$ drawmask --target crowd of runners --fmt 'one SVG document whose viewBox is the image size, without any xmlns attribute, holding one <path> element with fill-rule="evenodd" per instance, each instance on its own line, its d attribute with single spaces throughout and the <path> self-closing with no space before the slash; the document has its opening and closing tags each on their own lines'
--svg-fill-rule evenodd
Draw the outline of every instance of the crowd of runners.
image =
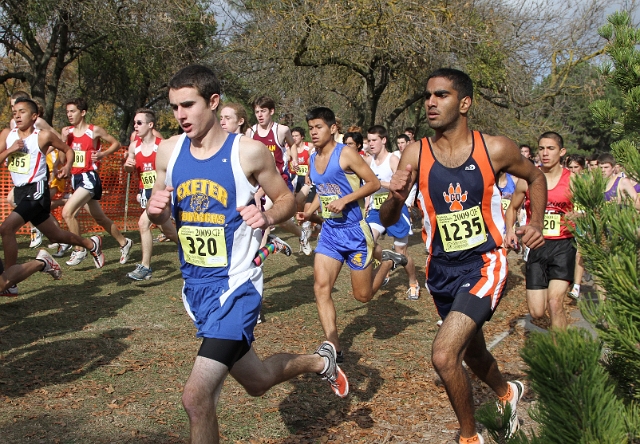
<svg viewBox="0 0 640 444">
<path fill-rule="evenodd" d="M 317 372 L 340 398 L 349 395 L 348 379 L 338 364 L 349 363 L 348 351 L 342 348 L 332 291 L 344 263 L 349 267 L 354 299 L 368 303 L 398 266 L 406 270 L 406 299 L 415 301 L 428 292 L 441 319 L 432 350 L 432 362 L 445 387 L 460 426 L 460 443 L 484 443 L 476 428 L 471 388 L 467 373 L 468 368 L 496 392 L 498 409 L 511 407 L 508 436 L 518 430 L 517 404 L 526 389 L 521 381 L 506 381 L 486 346 L 482 328 L 498 307 L 508 276 L 507 251 L 513 248 L 526 260 L 526 298 L 533 319 L 549 314 L 552 328 L 566 328 L 565 297 L 579 298 L 584 269 L 573 239 L 571 220 L 581 214 L 572 202 L 571 185 L 574 176 L 599 168 L 607 182 L 605 200 L 640 207 L 640 185 L 629 180 L 611 155 L 567 156 L 562 135 L 545 131 L 538 139 L 536 154 L 530 146 L 468 129 L 468 114 L 473 102 L 473 83 L 465 73 L 449 68 L 434 71 L 427 80 L 424 103 L 432 136 L 416 140 L 413 127 L 392 138 L 381 124 L 364 129 L 353 126 L 344 131 L 331 108 L 317 107 L 306 113 L 307 128 L 290 128 L 275 121 L 275 100 L 264 95 L 251 104 L 257 123 L 251 127 L 243 105 L 221 102 L 221 87 L 212 70 L 195 64 L 179 71 L 169 82 L 169 101 L 181 132 L 165 140 L 155 128 L 156 116 L 152 109 L 138 109 L 123 169 L 136 177 L 141 215 L 138 223 L 142 260 L 125 276 L 134 280 L 152 279 L 153 225 L 161 229 L 163 238 L 176 243 L 184 283 L 182 300 L 202 342 L 182 396 L 189 419 L 192 443 L 218 442 L 217 405 L 226 375 L 231 374 L 252 396 L 260 396 L 271 387 L 303 373 Z M 104 266 L 101 236 L 83 237 L 77 215 L 83 209 L 120 244 L 120 265 L 129 262 L 133 244 L 101 210 L 100 160 L 121 150 L 120 142 L 102 128 L 86 121 L 87 102 L 79 97 L 65 103 L 69 125 L 58 133 L 39 116 L 39 106 L 23 91 L 11 95 L 13 119 L 0 135 L 0 161 L 8 168 L 15 187 L 7 197 L 14 210 L 0 225 L 4 254 L 0 286 L 3 296 L 18 296 L 18 283 L 39 270 L 59 280 L 63 272 L 57 260 L 69 253 L 68 266 L 77 266 L 90 254 L 97 269 Z M 254 328 L 260 321 L 264 267 L 272 253 L 293 254 L 290 244 L 270 233 L 276 226 L 299 239 L 299 254 L 309 255 L 315 250 L 313 277 L 318 316 L 326 339 L 312 355 L 280 353 L 262 360 L 253 352 Z M 38 248 L 47 237 L 54 254 L 40 248 L 34 260 L 18 265 L 17 231 L 28 222 L 32 228 L 31 248 Z M 422 287 L 416 276 L 416 259 L 407 253 L 410 238 L 421 233 L 426 253 L 426 284 Z M 383 234 L 393 239 L 393 250 L 383 250 L 377 243 Z M 66 231 L 50 213 L 61 205 Z M 314 231 L 319 233 L 314 250 L 311 243 Z"/>
</svg>

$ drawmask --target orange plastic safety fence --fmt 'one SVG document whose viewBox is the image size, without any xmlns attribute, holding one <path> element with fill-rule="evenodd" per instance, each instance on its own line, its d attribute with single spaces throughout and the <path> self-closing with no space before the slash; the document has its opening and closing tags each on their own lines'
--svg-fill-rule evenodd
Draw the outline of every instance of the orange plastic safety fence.
<svg viewBox="0 0 640 444">
<path fill-rule="evenodd" d="M 101 160 L 98 171 L 102 183 L 103 193 L 99 202 L 106 216 L 110 218 L 121 231 L 137 230 L 137 222 L 142 211 L 136 197 L 139 190 L 139 177 L 135 174 L 129 174 L 123 170 L 123 164 L 127 154 L 128 147 L 122 147 L 119 151 Z M 13 183 L 9 172 L 5 166 L 0 166 L 0 217 L 4 220 L 13 209 L 5 198 L 13 187 Z M 104 231 L 83 208 L 77 216 L 83 233 L 91 233 Z M 62 205 L 51 212 L 63 228 L 68 229 L 62 217 Z M 72 193 L 70 180 L 67 180 L 65 193 L 58 193 L 53 199 L 57 199 Z M 29 226 L 25 224 L 17 234 L 28 234 L 30 230 Z M 127 202 L 127 181 L 130 181 L 129 193 Z"/>
</svg>

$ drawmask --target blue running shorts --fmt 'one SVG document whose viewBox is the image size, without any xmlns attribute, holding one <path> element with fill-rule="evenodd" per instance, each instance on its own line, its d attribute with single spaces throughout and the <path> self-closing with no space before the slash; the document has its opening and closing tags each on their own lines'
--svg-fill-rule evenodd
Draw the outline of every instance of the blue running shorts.
<svg viewBox="0 0 640 444">
<path fill-rule="evenodd" d="M 197 337 L 234 340 L 247 340 L 250 345 L 254 340 L 253 332 L 260 312 L 262 297 L 250 279 L 232 289 L 229 288 L 229 279 L 217 281 L 204 281 L 190 280 L 189 284 L 185 282 L 183 289 L 183 302 L 197 329 Z"/>
<path fill-rule="evenodd" d="M 317 245 L 315 249 L 316 254 L 321 254 L 335 259 L 343 263 L 346 261 L 349 267 L 354 270 L 362 270 L 366 268 L 372 260 L 374 245 L 373 237 L 370 226 L 363 220 L 357 225 L 353 225 L 342 227 L 332 227 L 325 223 L 319 236 Z"/>
</svg>

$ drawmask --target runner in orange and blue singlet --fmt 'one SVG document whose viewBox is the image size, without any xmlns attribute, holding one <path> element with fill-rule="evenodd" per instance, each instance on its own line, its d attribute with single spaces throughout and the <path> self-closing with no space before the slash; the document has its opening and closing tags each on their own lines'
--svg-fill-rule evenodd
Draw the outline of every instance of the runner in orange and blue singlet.
<svg viewBox="0 0 640 444">
<path fill-rule="evenodd" d="M 384 226 L 391 226 L 397 221 L 413 184 L 417 182 L 425 218 L 423 236 L 428 252 L 426 272 L 428 288 L 443 321 L 432 346 L 432 363 L 442 380 L 460 425 L 460 443 L 483 444 L 483 439 L 476 430 L 472 392 L 462 361 L 498 395 L 501 407 L 509 403 L 512 413 L 508 426 L 507 436 L 511 436 L 519 426 L 516 411 L 517 403 L 524 391 L 524 385 L 518 381 L 506 382 L 485 343 L 482 327 L 495 311 L 503 291 L 507 272 L 506 256 L 502 241 L 504 226 L 500 194 L 494 177 L 503 171 L 521 178 L 531 186 L 533 198 L 532 224 L 518 229 L 524 244 L 537 249 L 544 241 L 541 233 L 546 187 L 543 175 L 521 155 L 516 144 L 505 137 L 484 135 L 468 128 L 468 115 L 473 99 L 473 83 L 466 73 L 445 67 L 432 73 L 427 80 L 425 106 L 430 127 L 436 131 L 434 136 L 409 145 L 402 154 L 400 163 L 389 184 L 389 196 L 380 209 L 380 219 Z"/>
</svg>

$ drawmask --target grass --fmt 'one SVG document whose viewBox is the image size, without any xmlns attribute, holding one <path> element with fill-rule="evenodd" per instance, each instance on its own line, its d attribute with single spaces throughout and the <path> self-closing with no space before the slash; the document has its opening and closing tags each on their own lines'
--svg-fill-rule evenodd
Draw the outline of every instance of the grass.
<svg viewBox="0 0 640 444">
<path fill-rule="evenodd" d="M 200 343 L 181 302 L 181 281 L 175 245 L 170 243 L 154 244 L 153 279 L 137 283 L 125 277 L 140 256 L 138 234 L 130 233 L 136 243 L 130 263 L 120 266 L 118 247 L 113 239 L 104 237 L 106 267 L 97 271 L 89 258 L 73 269 L 62 262 L 63 281 L 54 281 L 40 272 L 19 285 L 20 297 L 0 299 L 0 433 L 3 442 L 87 443 L 136 442 L 162 443 L 185 442 L 188 438 L 188 422 L 181 405 L 181 391 Z M 445 393 L 430 364 L 430 345 L 437 331 L 435 308 L 423 287 L 420 301 L 406 301 L 407 277 L 401 269 L 393 273 L 390 283 L 367 305 L 354 300 L 347 268 L 341 273 L 333 293 L 338 313 L 338 325 L 346 355 L 345 369 L 350 381 L 351 395 L 343 400 L 332 394 L 326 382 L 310 374 L 279 385 L 260 398 L 250 398 L 231 377 L 225 383 L 218 411 L 223 443 L 423 442 L 453 442 L 458 427 Z M 267 321 L 256 327 L 255 351 L 263 358 L 275 352 L 311 353 L 323 339 L 313 296 L 313 257 L 295 254 L 290 257 L 275 255 L 266 261 L 263 313 Z M 485 331 L 488 340 L 514 323 L 526 310 L 519 267 L 513 267 L 509 293 Z M 523 363 L 516 353 L 525 335 L 515 331 L 495 352 L 507 376 L 523 377 Z M 416 261 L 419 281 L 424 282 L 424 250 L 417 233 L 411 240 L 410 252 Z M 478 404 L 492 397 L 489 390 L 474 379 L 474 394 Z M 36 255 L 27 247 L 28 239 L 21 238 L 20 262 Z M 296 240 L 283 235 L 297 251 Z"/>
</svg>

